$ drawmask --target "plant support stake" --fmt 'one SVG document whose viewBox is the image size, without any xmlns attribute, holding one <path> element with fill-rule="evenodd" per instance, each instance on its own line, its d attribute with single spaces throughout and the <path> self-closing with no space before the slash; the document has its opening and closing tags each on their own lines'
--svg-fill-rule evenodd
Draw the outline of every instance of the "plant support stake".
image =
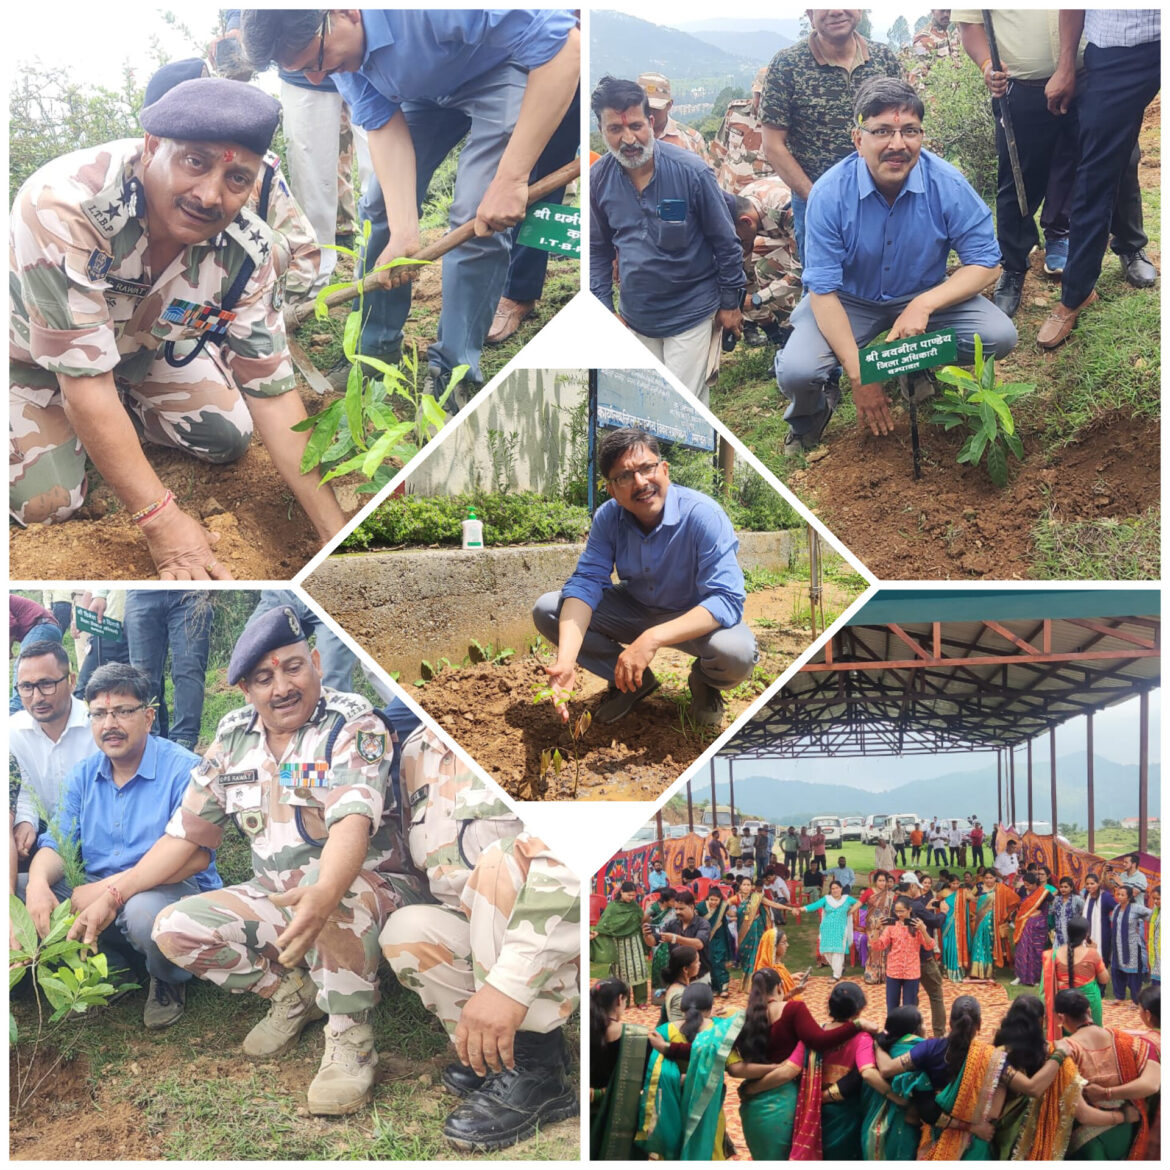
<svg viewBox="0 0 1170 1170">
<path fill-rule="evenodd" d="M 913 477 L 916 482 L 921 479 L 921 453 L 918 423 L 918 413 L 917 402 L 911 390 L 909 375 L 899 375 L 899 382 L 902 394 L 906 402 L 910 419 L 913 462 Z"/>
</svg>

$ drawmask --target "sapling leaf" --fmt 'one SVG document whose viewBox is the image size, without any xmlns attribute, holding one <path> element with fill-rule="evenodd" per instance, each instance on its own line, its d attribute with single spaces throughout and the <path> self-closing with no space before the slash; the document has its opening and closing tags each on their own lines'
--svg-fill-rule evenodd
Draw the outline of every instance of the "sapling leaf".
<svg viewBox="0 0 1170 1170">
<path fill-rule="evenodd" d="M 25 904 L 14 894 L 10 894 L 10 923 L 17 942 L 22 952 L 33 953 L 37 947 L 37 935 L 35 926 Z"/>
<path fill-rule="evenodd" d="M 987 454 L 987 467 L 989 475 L 995 485 L 1001 487 L 1006 485 L 1008 476 L 1006 455 L 1001 444 L 996 443 L 989 448 Z"/>
<path fill-rule="evenodd" d="M 344 356 L 351 363 L 355 361 L 358 343 L 360 339 L 362 324 L 361 314 L 356 311 L 351 311 L 346 318 L 344 326 L 342 343 Z"/>
<path fill-rule="evenodd" d="M 346 420 L 350 435 L 362 451 L 366 447 L 362 414 L 362 376 L 360 366 L 356 365 L 350 367 L 344 404 Z"/>
</svg>

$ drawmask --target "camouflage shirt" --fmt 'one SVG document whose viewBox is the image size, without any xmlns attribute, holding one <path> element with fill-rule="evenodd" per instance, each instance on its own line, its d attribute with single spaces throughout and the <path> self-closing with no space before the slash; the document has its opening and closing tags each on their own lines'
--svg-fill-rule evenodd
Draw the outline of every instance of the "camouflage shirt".
<svg viewBox="0 0 1170 1170">
<path fill-rule="evenodd" d="M 247 209 L 211 240 L 187 247 L 164 272 L 153 278 L 148 271 L 147 207 L 141 167 L 142 140 L 123 140 L 62 156 L 33 173 L 17 194 L 10 222 L 10 360 L 67 376 L 86 377 L 112 372 L 132 385 L 143 381 L 159 350 L 168 342 L 197 339 L 210 322 L 213 328 L 221 301 L 248 258 L 256 265 L 227 325 L 222 354 L 239 390 L 262 398 L 288 392 L 295 384 L 286 345 L 271 230 Z"/>
<path fill-rule="evenodd" d="M 763 125 L 759 115 L 759 95 L 729 102 L 722 124 L 710 147 L 710 152 L 715 164 L 718 183 L 723 190 L 736 194 L 742 193 L 743 188 L 757 179 L 774 174 L 765 156 L 763 148 Z"/>
<path fill-rule="evenodd" d="M 293 195 L 281 170 L 279 157 L 270 151 L 264 157 L 265 167 L 272 172 L 266 222 L 273 232 L 277 277 L 283 277 L 285 295 L 290 299 L 301 299 L 307 294 L 319 274 L 322 252 L 311 224 Z M 247 206 L 250 211 L 257 213 L 265 174 L 263 169 L 257 178 L 253 194 Z"/>
<path fill-rule="evenodd" d="M 762 120 L 765 125 L 788 130 L 787 147 L 812 182 L 852 152 L 853 105 L 858 91 L 865 82 L 877 76 L 901 77 L 901 69 L 893 52 L 883 45 L 870 43 L 855 33 L 856 55 L 850 69 L 827 63 L 814 36 L 777 53 L 768 69 L 762 105 Z"/>
<path fill-rule="evenodd" d="M 520 1003 L 531 1003 L 541 991 L 546 974 L 576 960 L 580 954 L 580 895 L 578 878 L 537 838 L 527 833 L 523 824 L 496 793 L 460 764 L 456 756 L 425 726 L 415 730 L 404 744 L 401 771 L 402 800 L 410 808 L 409 847 L 414 865 L 426 875 L 432 896 L 440 903 L 469 917 L 475 899 L 493 899 L 504 929 L 498 957 L 485 981 Z M 477 861 L 486 850 L 497 842 L 514 860 L 524 879 L 519 891 L 481 888 L 476 879 Z"/>
<path fill-rule="evenodd" d="M 961 56 L 963 52 L 958 24 L 952 21 L 946 29 L 939 29 L 933 23 L 912 38 L 912 53 L 917 56 L 948 57 Z"/>
<path fill-rule="evenodd" d="M 790 190 L 780 177 L 774 175 L 751 182 L 738 193 L 752 201 L 761 216 L 752 255 L 747 265 L 748 281 L 747 296 L 759 295 L 763 304 L 776 313 L 790 312 L 801 297 L 801 269 L 795 239 Z"/>
<path fill-rule="evenodd" d="M 273 757 L 255 707 L 247 704 L 221 719 L 214 741 L 195 770 L 182 803 L 167 825 L 167 834 L 210 849 L 217 848 L 229 819 L 249 838 L 256 882 L 275 893 L 295 887 L 319 857 L 331 826 L 351 813 L 367 817 L 374 828 L 363 869 L 398 875 L 408 872 L 389 775 L 392 752 L 391 734 L 362 696 L 325 689 L 311 719 L 294 734 L 279 761 Z M 332 753 L 326 750 L 332 737 Z"/>
<path fill-rule="evenodd" d="M 669 117 L 663 134 L 658 140 L 689 151 L 698 155 L 714 169 L 706 142 L 701 133 L 696 129 L 679 122 Z"/>
</svg>

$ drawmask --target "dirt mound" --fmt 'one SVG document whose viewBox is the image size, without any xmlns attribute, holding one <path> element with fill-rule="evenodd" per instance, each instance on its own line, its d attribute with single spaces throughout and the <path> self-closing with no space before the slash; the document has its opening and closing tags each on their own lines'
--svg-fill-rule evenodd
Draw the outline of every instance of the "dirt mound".
<svg viewBox="0 0 1170 1170">
<path fill-rule="evenodd" d="M 519 799 L 572 800 L 574 777 L 572 738 L 548 701 L 534 703 L 534 694 L 548 683 L 540 658 L 528 656 L 503 664 L 444 670 L 416 694 L 420 704 L 508 792 Z M 686 682 L 692 658 L 669 648 L 658 653 L 652 666 L 663 688 L 637 705 L 631 713 L 612 725 L 592 724 L 580 746 L 580 772 L 576 799 L 649 800 L 658 797 L 702 752 L 715 736 L 694 726 L 687 712 Z M 751 592 L 744 613 L 756 636 L 760 651 L 757 677 L 773 680 L 810 644 L 810 633 L 792 617 L 802 595 L 807 606 L 807 582 Z M 570 705 L 573 720 L 585 709 L 594 710 L 606 690 L 603 681 L 579 669 L 577 694 Z M 542 791 L 538 782 L 541 752 L 558 747 L 567 764 L 561 775 Z M 832 583 L 825 586 L 826 609 L 835 614 L 845 608 L 854 596 Z M 756 699 L 756 691 L 728 697 L 726 726 Z"/>
<path fill-rule="evenodd" d="M 1027 578 L 1034 554 L 1033 531 L 1037 520 L 1049 508 L 1061 522 L 1137 516 L 1159 502 L 1160 445 L 1157 423 L 1115 412 L 1103 416 L 1073 444 L 1043 457 L 1035 437 L 1025 439 L 1025 463 L 1016 465 L 1008 486 L 1002 491 L 990 483 L 985 470 L 953 462 L 965 437 L 933 427 L 922 427 L 923 475 L 914 482 L 908 418 L 900 415 L 894 436 L 878 439 L 856 427 L 835 435 L 818 462 L 788 477 L 791 488 L 812 498 L 814 509 L 836 536 L 879 578 Z"/>
<path fill-rule="evenodd" d="M 13 1098 L 10 1131 L 10 1157 L 14 1160 L 50 1160 L 58 1162 L 109 1157 L 113 1151 L 119 1160 L 155 1160 L 163 1156 L 161 1141 L 147 1130 L 142 1114 L 129 1102 L 116 1099 L 112 1082 L 91 1083 L 87 1064 L 79 1058 L 64 1061 L 49 1071 L 58 1054 L 39 1052 L 30 1078 L 33 1084 L 47 1071 L 48 1079 L 31 1101 L 17 1114 Z M 16 1066 L 10 1055 L 10 1095 L 16 1083 Z"/>
</svg>

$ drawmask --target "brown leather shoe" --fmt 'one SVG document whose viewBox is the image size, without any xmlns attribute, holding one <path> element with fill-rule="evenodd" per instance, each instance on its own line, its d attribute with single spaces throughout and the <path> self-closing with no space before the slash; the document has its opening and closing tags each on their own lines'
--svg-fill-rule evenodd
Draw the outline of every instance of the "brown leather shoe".
<svg viewBox="0 0 1170 1170">
<path fill-rule="evenodd" d="M 1080 312 L 1098 300 L 1098 294 L 1094 290 L 1079 307 L 1069 308 L 1061 304 L 1049 315 L 1038 332 L 1036 340 L 1039 347 L 1048 350 L 1056 348 L 1067 339 L 1076 323 Z"/>
<path fill-rule="evenodd" d="M 536 302 L 518 302 L 506 297 L 501 297 L 494 315 L 492 325 L 485 339 L 486 344 L 499 344 L 510 338 L 517 330 L 522 322 L 534 314 Z"/>
</svg>

